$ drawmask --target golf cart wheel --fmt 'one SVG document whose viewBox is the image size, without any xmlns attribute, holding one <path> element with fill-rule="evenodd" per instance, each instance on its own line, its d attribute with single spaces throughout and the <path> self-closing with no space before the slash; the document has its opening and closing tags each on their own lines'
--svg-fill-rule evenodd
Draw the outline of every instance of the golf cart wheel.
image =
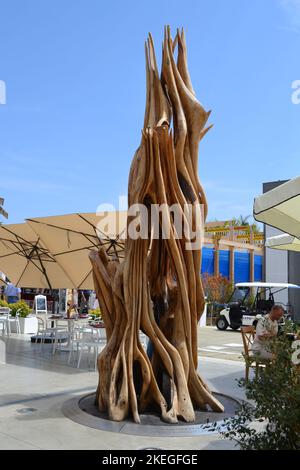
<svg viewBox="0 0 300 470">
<path fill-rule="evenodd" d="M 219 316 L 221 317 L 217 320 L 216 325 L 219 330 L 224 331 L 226 330 L 228 326 L 229 326 L 227 321 L 225 317 L 223 316 Z"/>
</svg>

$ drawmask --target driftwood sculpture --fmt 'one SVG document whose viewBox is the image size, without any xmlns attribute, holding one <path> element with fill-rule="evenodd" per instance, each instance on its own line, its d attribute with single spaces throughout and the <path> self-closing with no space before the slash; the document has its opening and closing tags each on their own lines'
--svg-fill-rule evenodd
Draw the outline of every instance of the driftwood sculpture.
<svg viewBox="0 0 300 470">
<path fill-rule="evenodd" d="M 219 412 L 224 411 L 223 407 L 214 397 L 197 372 L 198 361 L 197 346 L 197 324 L 204 309 L 204 295 L 200 277 L 201 261 L 201 247 L 194 250 L 187 249 L 185 233 L 179 238 L 172 214 L 166 210 L 164 215 L 170 227 L 169 237 L 163 237 L 161 213 L 159 235 L 154 239 L 151 221 L 147 223 L 147 236 L 134 239 L 127 237 L 125 249 L 125 258 L 120 262 L 109 259 L 104 249 L 90 253 L 95 286 L 107 334 L 107 345 L 98 357 L 99 382 L 96 397 L 100 411 L 106 411 L 111 420 L 120 421 L 131 415 L 135 422 L 140 422 L 139 414 L 147 410 L 159 411 L 163 420 L 174 424 L 180 419 L 190 422 L 195 421 L 195 409 L 212 409 Z M 191 216 L 193 230 L 199 232 L 207 213 L 207 201 L 197 175 L 198 163 L 198 145 L 210 127 L 204 128 L 211 112 L 206 112 L 196 98 L 188 72 L 186 46 L 184 32 L 178 32 L 173 42 L 169 28 L 165 28 L 163 48 L 161 77 L 158 72 L 152 38 L 150 34 L 146 44 L 146 58 L 147 92 L 145 117 L 141 143 L 133 159 L 130 171 L 128 190 L 128 205 L 143 204 L 150 216 L 151 208 L 154 204 L 171 206 L 175 204 L 182 216 L 182 224 L 186 222 L 184 206 L 192 207 Z M 146 352 L 142 346 L 139 335 L 141 330 L 150 340 L 152 354 Z M 199 205 L 203 208 L 202 222 L 195 216 Z M 134 216 L 128 215 L 127 227 L 134 220 Z M 177 62 L 174 54 L 177 47 Z"/>
</svg>

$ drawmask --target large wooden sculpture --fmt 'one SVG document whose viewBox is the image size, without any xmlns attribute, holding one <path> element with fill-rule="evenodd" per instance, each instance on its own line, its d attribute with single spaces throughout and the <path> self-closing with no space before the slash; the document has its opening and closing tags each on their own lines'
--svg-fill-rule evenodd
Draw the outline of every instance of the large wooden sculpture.
<svg viewBox="0 0 300 470">
<path fill-rule="evenodd" d="M 197 348 L 197 325 L 204 308 L 204 296 L 200 277 L 201 249 L 192 251 L 186 248 L 185 234 L 181 239 L 177 236 L 172 214 L 166 213 L 171 228 L 169 237 L 153 239 L 149 221 L 149 237 L 136 239 L 126 238 L 125 259 L 120 262 L 110 259 L 103 250 L 90 253 L 96 291 L 101 308 L 108 339 L 106 347 L 98 357 L 99 381 L 96 398 L 100 411 L 106 411 L 111 420 L 120 421 L 131 415 L 135 422 L 140 422 L 139 414 L 146 410 L 159 411 L 163 420 L 175 424 L 179 418 L 192 423 L 195 419 L 195 409 L 204 409 L 208 406 L 215 411 L 224 412 L 223 407 L 215 398 L 197 372 L 198 359 Z M 198 162 L 198 145 L 210 127 L 205 128 L 209 115 L 195 97 L 187 66 L 187 56 L 184 32 L 178 32 L 173 42 L 169 28 L 165 28 L 163 48 L 161 78 L 158 73 L 151 34 L 146 43 L 147 92 L 145 117 L 141 143 L 133 159 L 129 176 L 128 195 L 128 205 L 144 204 L 149 212 L 152 204 L 178 205 L 185 221 L 184 206 L 190 204 L 194 208 L 202 204 L 205 219 L 207 212 L 206 197 L 197 176 Z M 153 348 L 153 353 L 150 359 L 140 342 L 139 335 L 140 330 L 146 334 Z M 192 227 L 197 230 L 201 229 L 199 220 L 193 210 Z M 128 226 L 133 218 L 128 215 Z M 174 56 L 177 45 L 177 62 Z"/>
</svg>

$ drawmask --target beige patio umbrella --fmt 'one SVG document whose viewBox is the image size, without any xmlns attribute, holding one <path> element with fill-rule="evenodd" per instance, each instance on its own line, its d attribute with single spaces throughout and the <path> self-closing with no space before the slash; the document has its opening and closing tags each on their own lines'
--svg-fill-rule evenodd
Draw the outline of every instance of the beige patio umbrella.
<svg viewBox="0 0 300 470">
<path fill-rule="evenodd" d="M 126 227 L 127 213 L 125 212 L 79 213 L 58 216 L 54 216 L 41 218 L 27 219 L 29 225 L 52 254 L 55 260 L 59 263 L 70 278 L 77 289 L 88 289 L 93 290 L 94 286 L 92 272 L 92 267 L 88 255 L 91 249 L 97 250 L 100 246 L 104 246 L 108 255 L 115 259 L 123 258 L 124 246 L 124 240 L 121 239 L 121 235 L 124 231 Z"/>
<path fill-rule="evenodd" d="M 287 234 L 283 234 L 281 235 L 275 236 L 267 238 L 265 245 L 266 247 L 279 250 L 297 251 L 300 252 L 300 239 L 291 235 Z"/>
<path fill-rule="evenodd" d="M 19 287 L 56 289 L 61 288 L 74 288 L 72 281 L 48 250 L 28 224 L 25 223 L 21 224 L 0 225 L 0 270 L 5 273 L 12 283 Z"/>
<path fill-rule="evenodd" d="M 297 177 L 260 196 L 255 198 L 253 211 L 254 217 L 257 221 L 262 222 L 279 229 L 295 237 L 300 238 L 300 177 Z"/>
</svg>

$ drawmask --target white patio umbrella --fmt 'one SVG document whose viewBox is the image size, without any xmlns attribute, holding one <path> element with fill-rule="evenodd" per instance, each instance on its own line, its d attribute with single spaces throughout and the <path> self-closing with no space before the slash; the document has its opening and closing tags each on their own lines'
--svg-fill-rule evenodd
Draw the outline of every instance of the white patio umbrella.
<svg viewBox="0 0 300 470">
<path fill-rule="evenodd" d="M 97 250 L 101 247 L 105 247 L 107 254 L 114 259 L 118 259 L 123 257 L 124 247 L 124 240 L 121 239 L 121 234 L 126 229 L 127 216 L 126 212 L 104 212 L 102 213 L 78 213 L 59 216 L 55 216 L 40 218 L 26 219 L 29 225 L 52 254 L 55 260 L 59 263 L 70 278 L 77 289 L 88 289 L 93 290 L 94 286 L 92 272 L 92 267 L 88 255 L 91 249 Z"/>
<path fill-rule="evenodd" d="M 297 177 L 260 196 L 255 198 L 253 212 L 255 220 L 262 222 L 279 229 L 295 237 L 300 238 L 300 177 Z"/>
<path fill-rule="evenodd" d="M 74 285 L 63 269 L 58 263 L 28 224 L 18 224 L 0 225 L 0 270 L 3 271 L 13 284 L 19 287 L 56 289 L 61 288 L 74 288 Z"/>
<path fill-rule="evenodd" d="M 287 234 L 284 234 L 276 236 L 267 238 L 265 245 L 266 247 L 279 250 L 297 251 L 300 252 L 300 239 L 291 235 Z"/>
</svg>

